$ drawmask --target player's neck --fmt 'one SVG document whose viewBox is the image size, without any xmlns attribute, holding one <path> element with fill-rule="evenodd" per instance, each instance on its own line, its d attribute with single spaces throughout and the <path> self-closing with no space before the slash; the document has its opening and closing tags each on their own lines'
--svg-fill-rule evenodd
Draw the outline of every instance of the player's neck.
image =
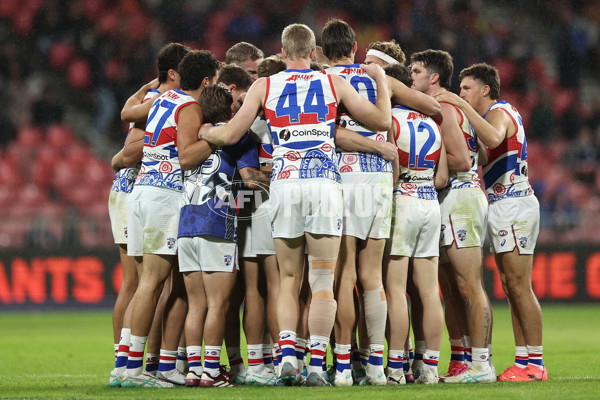
<svg viewBox="0 0 600 400">
<path fill-rule="evenodd" d="M 290 58 L 286 59 L 287 69 L 295 69 L 299 70 L 310 69 L 310 59 L 288 59 Z"/>
<path fill-rule="evenodd" d="M 352 57 L 344 57 L 334 61 L 332 61 L 333 66 L 334 65 L 348 65 L 355 64 L 354 58 Z"/>
<path fill-rule="evenodd" d="M 475 108 L 478 113 L 483 116 L 484 115 L 488 112 L 491 107 L 497 102 L 497 100 L 493 100 L 488 97 L 486 97 L 479 103 L 478 107 Z"/>
<path fill-rule="evenodd" d="M 441 87 L 439 84 L 433 84 L 429 86 L 425 93 L 426 94 L 433 97 L 437 93 L 440 91 Z"/>
</svg>

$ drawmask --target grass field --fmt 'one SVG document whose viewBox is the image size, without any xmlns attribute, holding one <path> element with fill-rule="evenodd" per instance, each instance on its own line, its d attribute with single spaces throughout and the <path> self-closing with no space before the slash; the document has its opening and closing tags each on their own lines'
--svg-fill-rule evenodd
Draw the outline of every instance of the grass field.
<svg viewBox="0 0 600 400">
<path fill-rule="evenodd" d="M 404 387 L 299 388 L 270 387 L 266 388 L 244 387 L 225 389 L 192 389 L 183 387 L 171 389 L 140 389 L 108 388 L 106 384 L 109 372 L 113 366 L 113 350 L 110 311 L 72 312 L 12 312 L 0 313 L 0 398 L 35 398 L 154 399 L 198 399 L 241 399 L 258 398 L 281 399 L 305 399 L 391 398 L 494 399 L 600 399 L 600 305 L 544 305 L 544 361 L 548 368 L 550 381 L 543 383 L 498 383 L 482 385 L 444 385 L 428 386 L 408 385 Z M 493 360 L 499 372 L 513 362 L 513 344 L 508 307 L 494 305 Z M 444 336 L 439 371 L 445 373 L 449 356 L 449 344 Z"/>
</svg>

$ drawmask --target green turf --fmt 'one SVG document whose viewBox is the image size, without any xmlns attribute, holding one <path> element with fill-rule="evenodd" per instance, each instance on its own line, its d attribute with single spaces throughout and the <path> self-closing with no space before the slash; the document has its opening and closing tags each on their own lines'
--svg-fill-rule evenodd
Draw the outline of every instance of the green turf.
<svg viewBox="0 0 600 400">
<path fill-rule="evenodd" d="M 600 331 L 600 305 L 544 305 L 544 361 L 549 371 L 550 381 L 545 383 L 500 383 L 481 385 L 441 385 L 431 386 L 324 388 L 257 388 L 245 387 L 226 389 L 192 389 L 186 388 L 164 389 L 136 389 L 110 388 L 106 386 L 108 375 L 113 365 L 111 315 L 107 311 L 75 312 L 44 312 L 0 313 L 0 398 L 75 398 L 118 399 L 209 398 L 219 399 L 256 398 L 285 399 L 340 399 L 357 398 L 372 399 L 397 398 L 490 399 L 600 399 L 600 341 L 597 336 Z M 498 371 L 512 363 L 514 350 L 508 308 L 494 305 L 493 358 Z M 448 363 L 449 347 L 444 336 L 440 364 L 442 373 Z"/>
</svg>

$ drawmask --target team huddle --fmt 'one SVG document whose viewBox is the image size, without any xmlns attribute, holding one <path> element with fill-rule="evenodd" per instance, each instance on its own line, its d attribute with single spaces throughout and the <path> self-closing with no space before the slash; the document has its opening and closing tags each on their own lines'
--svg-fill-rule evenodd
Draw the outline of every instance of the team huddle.
<svg viewBox="0 0 600 400">
<path fill-rule="evenodd" d="M 450 91 L 453 61 L 446 51 L 426 50 L 407 57 L 394 41 L 370 43 L 363 65 L 355 62 L 357 46 L 353 29 L 343 20 L 331 19 L 322 29 L 319 48 L 312 30 L 303 24 L 291 24 L 282 31 L 282 54 L 266 57 L 253 45 L 242 41 L 229 49 L 222 64 L 209 51 L 193 50 L 174 42 L 164 46 L 158 54 L 158 78 L 142 87 L 126 102 L 120 117 L 131 124 L 123 149 L 111 160 L 116 173 L 109 200 L 110 217 L 123 268 L 123 280 L 113 313 L 115 364 L 107 384 L 113 387 L 230 387 L 238 385 L 332 386 L 421 384 L 548 380 L 542 357 L 542 312 L 531 286 L 533 254 L 539 229 L 539 205 L 527 178 L 527 145 L 522 120 L 516 108 L 500 99 L 500 80 L 495 67 L 478 63 L 460 71 L 460 97 Z M 483 247 L 486 232 L 510 306 L 515 338 L 515 363 L 497 375 L 491 359 L 492 310 L 482 282 Z M 450 364 L 446 375 L 437 374 L 444 320 L 450 340 Z M 247 359 L 240 354 L 240 307 L 242 303 Z M 220 363 L 223 344 L 229 361 L 229 371 Z M 325 365 L 328 346 L 333 356 L 333 366 Z M 482 190 L 478 170 L 481 165 L 486 190 Z"/>
</svg>

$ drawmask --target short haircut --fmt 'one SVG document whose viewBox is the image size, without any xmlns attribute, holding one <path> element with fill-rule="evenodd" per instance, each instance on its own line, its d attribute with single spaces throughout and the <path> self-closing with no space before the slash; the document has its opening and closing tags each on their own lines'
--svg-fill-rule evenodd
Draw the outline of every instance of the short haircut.
<svg viewBox="0 0 600 400">
<path fill-rule="evenodd" d="M 226 53 L 225 58 L 225 62 L 228 64 L 236 64 L 238 65 L 250 60 L 254 61 L 260 58 L 264 58 L 264 53 L 258 48 L 252 44 L 247 42 L 239 42 L 231 47 Z"/>
<path fill-rule="evenodd" d="M 179 64 L 184 57 L 190 50 L 190 48 L 179 43 L 169 43 L 159 50 L 157 62 L 159 83 L 165 83 L 167 80 L 169 70 L 177 70 Z"/>
<path fill-rule="evenodd" d="M 218 72 L 218 77 L 217 82 L 221 82 L 228 86 L 234 84 L 238 90 L 246 90 L 250 87 L 252 83 L 252 79 L 248 72 L 241 67 L 235 64 L 229 64 L 222 67 Z"/>
<path fill-rule="evenodd" d="M 499 74 L 497 68 L 491 65 L 484 63 L 478 63 L 464 69 L 460 72 L 459 77 L 461 81 L 466 77 L 470 77 L 481 82 L 483 84 L 489 86 L 490 90 L 489 97 L 493 100 L 498 100 L 500 97 L 500 86 L 501 84 Z"/>
<path fill-rule="evenodd" d="M 332 18 L 324 26 L 321 33 L 321 43 L 324 55 L 330 60 L 338 60 L 351 56 L 356 37 L 354 30 L 344 21 L 336 18 Z"/>
<path fill-rule="evenodd" d="M 258 77 L 267 77 L 278 73 L 287 69 L 286 63 L 281 57 L 277 56 L 270 56 L 261 61 L 257 66 L 257 73 Z"/>
<path fill-rule="evenodd" d="M 203 50 L 192 50 L 183 58 L 178 67 L 178 71 L 181 78 L 180 86 L 182 90 L 196 90 L 200 88 L 205 77 L 211 81 L 216 74 L 219 66 L 219 62 L 209 51 Z"/>
<path fill-rule="evenodd" d="M 308 59 L 312 50 L 316 48 L 316 40 L 313 31 L 307 26 L 303 24 L 290 24 L 282 31 L 282 46 L 286 53 L 289 59 Z"/>
<path fill-rule="evenodd" d="M 399 44 L 396 43 L 394 39 L 390 41 L 378 41 L 370 43 L 367 50 L 372 49 L 380 51 L 384 53 L 393 58 L 401 64 L 406 64 L 406 58 L 405 54 L 401 48 Z"/>
<path fill-rule="evenodd" d="M 199 103 L 202 109 L 204 122 L 215 124 L 221 122 L 226 122 L 231 119 L 233 98 L 232 94 L 224 83 L 217 83 L 217 84 L 206 87 L 199 96 Z"/>
<path fill-rule="evenodd" d="M 408 67 L 402 64 L 389 64 L 383 68 L 386 74 L 387 75 L 396 79 L 404 84 L 409 87 L 413 86 L 412 85 L 412 81 L 411 72 Z"/>
<path fill-rule="evenodd" d="M 440 86 L 446 89 L 450 89 L 451 81 L 454 69 L 452 56 L 446 51 L 429 49 L 421 52 L 413 53 L 411 56 L 411 63 L 421 62 L 426 69 L 431 73 L 437 73 L 439 76 L 439 82 Z"/>
</svg>

